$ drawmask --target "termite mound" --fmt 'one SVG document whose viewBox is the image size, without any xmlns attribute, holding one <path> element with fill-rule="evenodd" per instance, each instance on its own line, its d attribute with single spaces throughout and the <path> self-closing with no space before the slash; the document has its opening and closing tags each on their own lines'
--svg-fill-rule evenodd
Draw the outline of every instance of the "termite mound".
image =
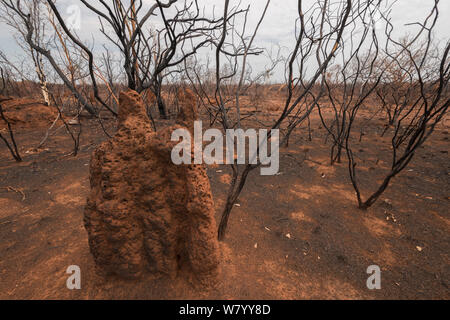
<svg viewBox="0 0 450 320">
<path fill-rule="evenodd" d="M 156 132 L 153 131 L 140 95 L 134 91 L 130 91 L 120 93 L 120 103 L 117 132 L 113 137 L 96 148 L 92 156 L 90 166 L 90 191 L 84 213 L 84 222 L 88 235 L 90 250 L 98 267 L 104 272 L 130 278 L 138 278 L 147 272 L 167 275 L 173 278 L 182 273 L 189 273 L 189 279 L 208 279 L 216 276 L 219 262 L 218 243 L 215 236 L 214 206 L 209 182 L 204 165 L 174 165 L 171 160 L 171 151 L 177 141 L 171 142 L 171 134 L 175 129 L 184 128 L 191 130 L 196 117 L 195 100 L 191 91 L 187 90 L 179 96 L 181 109 L 176 124 Z"/>
</svg>

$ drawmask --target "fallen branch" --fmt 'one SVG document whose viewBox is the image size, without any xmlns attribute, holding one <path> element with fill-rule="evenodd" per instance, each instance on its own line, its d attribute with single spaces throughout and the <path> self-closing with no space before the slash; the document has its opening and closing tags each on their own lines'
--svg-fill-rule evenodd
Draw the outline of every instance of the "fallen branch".
<svg viewBox="0 0 450 320">
<path fill-rule="evenodd" d="M 23 202 L 26 198 L 26 195 L 25 194 L 22 190 L 14 188 L 15 187 L 8 186 L 3 188 L 5 189 L 9 192 L 14 192 L 18 193 L 22 195 L 22 200 Z"/>
</svg>

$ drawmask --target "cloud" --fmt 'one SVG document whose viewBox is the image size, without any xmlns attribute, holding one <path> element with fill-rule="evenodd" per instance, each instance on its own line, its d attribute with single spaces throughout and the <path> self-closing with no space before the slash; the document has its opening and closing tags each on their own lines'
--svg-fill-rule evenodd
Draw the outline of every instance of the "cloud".
<svg viewBox="0 0 450 320">
<path fill-rule="evenodd" d="M 295 22 L 298 16 L 297 9 L 298 0 L 272 0 L 265 19 L 254 42 L 256 46 L 269 48 L 277 46 L 292 48 L 295 43 Z M 420 21 L 424 19 L 434 4 L 434 0 L 399 0 L 393 5 L 392 14 L 392 22 L 396 27 L 398 36 L 414 31 L 415 26 L 408 26 L 404 24 Z M 99 30 L 100 25 L 97 16 L 81 4 L 81 28 L 77 33 L 83 41 L 90 43 L 95 42 L 95 50 L 101 50 L 103 45 L 113 46 Z M 450 39 L 450 19 L 446 18 L 450 16 L 450 1 L 441 1 L 439 5 L 440 17 L 435 28 L 435 36 L 444 43 Z M 231 0 L 231 6 L 235 6 L 240 2 L 243 8 L 250 6 L 247 24 L 247 30 L 251 31 L 255 27 L 266 4 L 266 0 Z M 0 48 L 13 56 L 19 49 L 14 43 L 10 28 L 4 27 L 4 23 L 0 21 Z M 224 0 L 199 0 L 199 6 L 209 15 L 215 14 L 217 16 L 223 13 Z M 69 0 L 71 1 L 58 1 L 58 5 L 64 18 L 68 18 L 67 8 L 72 5 L 80 5 L 79 1 Z M 258 64 L 252 68 L 257 72 L 264 69 L 266 63 L 261 57 L 253 60 Z M 152 17 L 150 22 L 155 28 L 162 25 L 159 17 Z M 308 0 L 302 2 L 305 10 L 319 0 Z M 276 76 L 277 80 L 283 80 L 283 68 L 278 68 Z M 143 2 L 146 8 L 154 4 L 154 0 L 148 0 Z M 237 25 L 241 28 L 243 20 L 237 21 Z M 99 1 L 92 1 L 100 8 Z M 111 29 L 106 30 L 115 38 Z M 182 4 L 183 0 L 178 2 Z M 394 3 L 390 0 L 389 3 Z"/>
</svg>

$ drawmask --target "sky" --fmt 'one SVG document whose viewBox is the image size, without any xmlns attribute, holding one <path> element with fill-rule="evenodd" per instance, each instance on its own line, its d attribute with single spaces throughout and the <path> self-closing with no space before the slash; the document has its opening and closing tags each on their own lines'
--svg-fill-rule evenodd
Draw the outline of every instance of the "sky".
<svg viewBox="0 0 450 320">
<path fill-rule="evenodd" d="M 271 0 L 266 16 L 255 40 L 255 45 L 269 49 L 283 46 L 287 53 L 294 43 L 295 21 L 297 17 L 297 0 Z M 100 48 L 104 44 L 108 45 L 107 39 L 98 32 L 99 26 L 97 17 L 88 10 L 77 0 L 58 0 L 57 3 L 64 18 L 68 21 L 79 13 L 79 28 L 77 32 L 83 41 L 90 42 L 94 39 L 96 48 Z M 399 34 L 404 34 L 413 31 L 413 27 L 404 26 L 408 23 L 422 21 L 432 7 L 434 0 L 397 0 L 393 6 L 391 15 L 393 23 L 397 28 Z M 442 44 L 450 40 L 450 0 L 440 0 L 439 7 L 440 17 L 435 28 L 435 36 Z M 2 22 L 0 22 L 0 49 L 10 57 L 17 57 L 21 55 L 19 47 L 15 43 L 12 30 Z M 251 30 L 257 23 L 266 3 L 266 0 L 240 0 L 242 8 L 250 4 L 250 13 L 248 17 L 248 29 Z M 214 9 L 217 15 L 223 11 L 223 0 L 199 0 L 200 7 L 205 7 L 206 11 L 210 13 Z M 270 61 L 264 57 L 258 57 L 251 62 L 256 72 L 263 70 Z M 281 66 L 275 70 L 274 81 L 281 81 L 284 77 L 284 70 Z M 305 9 L 316 0 L 304 0 Z M 152 0 L 143 0 L 149 6 L 155 2 Z M 231 5 L 239 4 L 239 0 L 231 0 Z M 154 19 L 152 23 L 157 27 L 161 23 Z M 206 51 L 201 54 L 208 54 Z M 90 3 L 98 2 L 95 0 Z"/>
</svg>

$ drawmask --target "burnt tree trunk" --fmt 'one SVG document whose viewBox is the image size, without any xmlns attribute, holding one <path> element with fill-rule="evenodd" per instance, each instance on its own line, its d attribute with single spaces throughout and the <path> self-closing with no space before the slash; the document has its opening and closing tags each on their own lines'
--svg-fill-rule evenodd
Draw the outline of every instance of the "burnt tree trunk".
<svg viewBox="0 0 450 320">
<path fill-rule="evenodd" d="M 155 89 L 156 103 L 157 101 L 158 110 L 162 119 L 167 119 L 167 112 L 165 104 L 161 94 L 162 86 L 162 79 L 158 77 L 158 78 L 155 82 L 155 86 L 154 84 Z"/>
</svg>

